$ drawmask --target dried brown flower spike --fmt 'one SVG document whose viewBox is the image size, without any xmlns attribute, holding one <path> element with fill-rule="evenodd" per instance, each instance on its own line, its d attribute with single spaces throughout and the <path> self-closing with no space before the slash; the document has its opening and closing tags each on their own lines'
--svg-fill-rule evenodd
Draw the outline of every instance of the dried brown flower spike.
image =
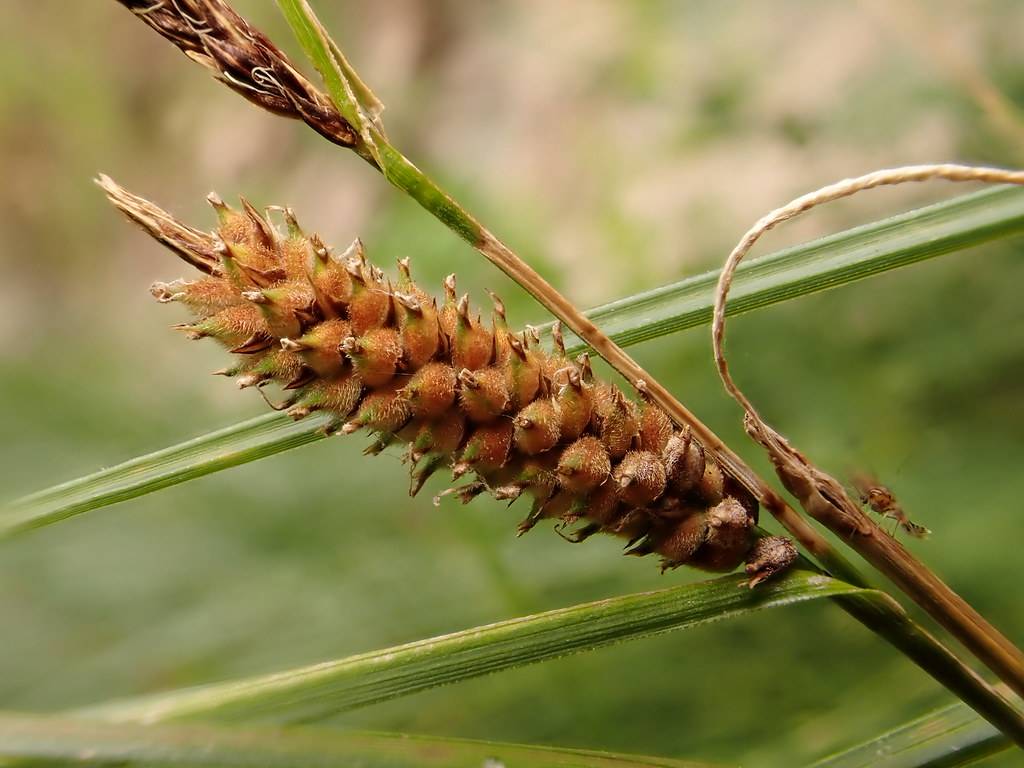
<svg viewBox="0 0 1024 768">
<path fill-rule="evenodd" d="M 365 428 L 377 436 L 367 452 L 376 454 L 392 443 L 406 443 L 414 495 L 430 475 L 447 465 L 456 479 L 472 475 L 462 486 L 448 490 L 466 502 L 484 491 L 511 502 L 524 495 L 532 498 L 532 510 L 518 528 L 522 534 L 542 519 L 557 519 L 559 530 L 580 522 L 581 526 L 565 537 L 578 542 L 599 531 L 626 538 L 629 555 L 660 554 L 663 570 L 687 564 L 709 571 L 728 572 L 746 560 L 752 586 L 786 569 L 797 555 L 788 539 L 756 537 L 757 501 L 722 471 L 688 430 L 676 431 L 663 411 L 648 402 L 635 403 L 609 382 L 595 381 L 586 356 L 569 360 L 556 327 L 553 355 L 541 349 L 535 332 L 512 333 L 506 325 L 503 304 L 495 297 L 492 323 L 472 310 L 467 296 L 458 297 L 454 275 L 446 279 L 441 307 L 412 281 L 407 260 L 400 263 L 395 285 L 367 260 L 360 241 L 336 255 L 314 235 L 305 235 L 288 209 L 281 211 L 288 230 L 282 234 L 247 202 L 235 211 L 214 195 L 210 199 L 220 221 L 217 233 L 207 234 L 182 225 L 165 212 L 101 176 L 99 182 L 116 207 L 206 276 L 153 285 L 151 291 L 160 302 L 182 302 L 196 319 L 178 327 L 193 339 L 212 337 L 238 356 L 237 364 L 221 372 L 245 388 L 276 382 L 292 393 L 285 406 L 294 419 L 322 410 L 334 417 L 327 430 L 351 433 Z"/>
</svg>

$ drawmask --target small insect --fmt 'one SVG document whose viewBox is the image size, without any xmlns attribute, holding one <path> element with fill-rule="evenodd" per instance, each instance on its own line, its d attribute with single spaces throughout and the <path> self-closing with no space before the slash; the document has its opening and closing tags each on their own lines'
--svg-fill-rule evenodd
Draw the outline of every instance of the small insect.
<svg viewBox="0 0 1024 768">
<path fill-rule="evenodd" d="M 909 518 L 889 488 L 879 483 L 876 478 L 864 473 L 853 475 L 852 482 L 859 495 L 860 502 L 868 506 L 875 512 L 881 516 L 895 521 L 898 526 L 915 538 L 926 538 L 932 531 L 914 522 Z"/>
</svg>

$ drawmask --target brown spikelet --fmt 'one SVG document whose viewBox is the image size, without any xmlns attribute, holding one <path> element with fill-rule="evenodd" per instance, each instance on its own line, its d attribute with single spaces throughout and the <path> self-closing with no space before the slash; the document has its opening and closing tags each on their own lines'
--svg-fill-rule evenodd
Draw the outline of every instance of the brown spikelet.
<svg viewBox="0 0 1024 768">
<path fill-rule="evenodd" d="M 270 339 L 270 333 L 262 314 L 254 304 L 240 303 L 226 308 L 194 324 L 177 326 L 188 334 L 190 338 L 196 339 L 210 337 L 230 348 L 238 347 L 254 337 L 261 336 Z"/>
<path fill-rule="evenodd" d="M 517 450 L 525 455 L 530 456 L 547 451 L 558 443 L 560 435 L 559 421 L 555 403 L 548 398 L 540 398 L 529 403 L 519 410 L 513 421 L 515 427 L 514 440 Z"/>
<path fill-rule="evenodd" d="M 451 366 L 443 362 L 435 361 L 427 363 L 416 371 L 404 388 L 405 397 L 409 400 L 413 415 L 422 419 L 432 419 L 437 418 L 448 412 L 455 401 L 458 381 L 455 371 Z"/>
<path fill-rule="evenodd" d="M 591 422 L 593 414 L 593 394 L 591 385 L 583 381 L 581 372 L 576 366 L 568 366 L 555 371 L 552 378 L 557 390 L 555 397 L 558 409 L 561 436 L 563 440 L 573 440 L 580 436 Z"/>
<path fill-rule="evenodd" d="M 396 330 L 391 328 L 375 328 L 358 337 L 350 336 L 342 341 L 340 348 L 351 360 L 359 376 L 369 388 L 385 385 L 391 381 L 398 368 L 402 355 L 400 336 Z"/>
<path fill-rule="evenodd" d="M 662 457 L 649 451 L 630 451 L 623 459 L 616 468 L 613 478 L 618 487 L 621 500 L 630 507 L 643 507 L 658 499 L 664 492 L 666 485 L 666 474 Z"/>
<path fill-rule="evenodd" d="M 150 288 L 151 294 L 159 301 L 164 303 L 177 301 L 185 305 L 195 316 L 202 318 L 243 302 L 240 296 L 223 279 L 205 278 L 194 281 L 176 280 L 170 283 L 154 282 Z"/>
<path fill-rule="evenodd" d="M 372 430 L 389 434 L 397 432 L 408 422 L 412 415 L 408 400 L 401 394 L 397 381 L 375 388 L 365 396 L 354 419 L 346 424 L 342 431 L 353 432 L 362 426 Z"/>
<path fill-rule="evenodd" d="M 667 415 L 659 408 L 647 402 L 643 407 L 640 418 L 640 447 L 644 450 L 659 454 L 664 452 L 673 433 L 673 425 Z"/>
<path fill-rule="evenodd" d="M 355 241 L 358 246 L 358 255 L 350 258 L 346 267 L 351 278 L 352 292 L 346 306 L 346 313 L 356 335 L 361 335 L 373 330 L 383 328 L 388 324 L 392 309 L 392 299 L 390 289 L 381 278 L 377 269 L 366 263 L 363 255 L 361 242 Z"/>
<path fill-rule="evenodd" d="M 483 423 L 496 419 L 506 411 L 510 404 L 510 396 L 504 371 L 497 367 L 474 371 L 464 367 L 458 374 L 460 403 L 466 415 L 473 421 Z"/>
<path fill-rule="evenodd" d="M 455 466 L 455 475 L 460 476 L 470 469 L 480 472 L 487 472 L 501 469 L 506 463 L 510 454 L 514 430 L 512 423 L 506 420 L 498 420 L 491 423 L 477 426 L 473 431 L 460 456 L 459 461 Z"/>
<path fill-rule="evenodd" d="M 471 317 L 468 296 L 463 296 L 457 303 L 455 308 L 454 329 L 450 338 L 452 361 L 453 366 L 460 369 L 465 368 L 472 371 L 482 368 L 491 362 L 493 355 L 493 334 L 481 324 L 479 317 L 475 322 Z"/>
<path fill-rule="evenodd" d="M 592 436 L 584 436 L 562 450 L 557 468 L 560 486 L 573 493 L 584 495 L 605 482 L 611 473 L 611 462 L 607 452 L 599 440 Z"/>
<path fill-rule="evenodd" d="M 613 459 L 621 459 L 633 446 L 639 435 L 639 420 L 637 405 L 626 398 L 619 388 L 607 383 L 599 385 L 595 396 L 594 413 L 599 437 Z"/>
<path fill-rule="evenodd" d="M 341 372 L 347 362 L 340 348 L 345 339 L 351 336 L 351 326 L 346 319 L 330 319 L 313 325 L 307 333 L 295 339 L 284 337 L 280 341 L 282 348 L 297 353 L 318 376 L 329 378 Z"/>
<path fill-rule="evenodd" d="M 408 260 L 401 261 L 395 284 L 367 260 L 360 240 L 337 256 L 315 236 L 303 234 L 290 210 L 280 208 L 288 231 L 281 233 L 248 202 L 236 209 L 211 196 L 220 223 L 216 235 L 203 235 L 104 178 L 100 183 L 117 207 L 206 276 L 197 280 L 153 284 L 152 293 L 160 302 L 182 302 L 198 319 L 179 327 L 193 338 L 212 337 L 240 356 L 240 362 L 223 371 L 244 388 L 277 381 L 290 395 L 282 407 L 296 420 L 318 410 L 332 415 L 328 431 L 376 433 L 367 453 L 379 453 L 394 443 L 406 443 L 405 457 L 412 467 L 412 494 L 443 467 L 464 483 L 441 494 L 467 501 L 485 492 L 510 503 L 525 495 L 534 505 L 518 530 L 523 533 L 545 518 L 580 527 L 562 536 L 578 542 L 600 532 L 624 538 L 635 555 L 659 553 L 665 569 L 688 564 L 714 571 L 731 570 L 748 558 L 751 584 L 779 573 L 797 556 L 785 540 L 755 545 L 756 500 L 712 459 L 688 430 L 678 430 L 653 403 L 636 403 L 610 382 L 595 380 L 586 356 L 568 360 L 558 328 L 552 333 L 554 353 L 544 352 L 535 329 L 516 334 L 507 327 L 504 305 L 496 296 L 490 324 L 472 311 L 467 296 L 457 297 L 454 275 L 445 280 L 441 306 L 412 281 Z"/>
</svg>

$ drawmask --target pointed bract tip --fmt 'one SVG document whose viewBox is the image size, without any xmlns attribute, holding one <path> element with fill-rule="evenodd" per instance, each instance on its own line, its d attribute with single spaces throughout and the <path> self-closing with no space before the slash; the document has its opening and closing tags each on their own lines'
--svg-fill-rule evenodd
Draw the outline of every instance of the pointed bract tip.
<svg viewBox="0 0 1024 768">
<path fill-rule="evenodd" d="M 93 181 L 104 190 L 107 194 L 111 196 L 115 195 L 119 192 L 123 192 L 123 188 L 114 181 L 111 177 L 106 174 L 101 172 L 97 176 Z"/>
<path fill-rule="evenodd" d="M 187 323 L 180 323 L 171 326 L 172 330 L 183 331 L 190 340 L 198 340 L 204 338 L 207 334 L 197 328 L 191 324 Z"/>
<path fill-rule="evenodd" d="M 229 207 L 219 195 L 216 191 L 212 191 L 206 196 L 206 201 L 218 212 L 227 211 Z"/>
<path fill-rule="evenodd" d="M 312 411 L 308 406 L 298 405 L 287 410 L 287 415 L 294 420 L 297 421 L 302 419 L 309 415 Z"/>
<path fill-rule="evenodd" d="M 294 212 L 292 208 L 285 206 L 281 211 L 283 217 L 286 225 L 289 230 L 290 234 L 299 235 L 303 234 L 301 227 L 298 222 Z"/>
<path fill-rule="evenodd" d="M 521 339 L 514 337 L 509 337 L 509 347 L 519 358 L 525 360 L 526 356 L 526 351 L 524 343 Z"/>
<path fill-rule="evenodd" d="M 362 346 L 356 336 L 348 336 L 339 343 L 339 350 L 346 354 L 359 354 L 362 350 Z"/>
<path fill-rule="evenodd" d="M 493 497 L 498 500 L 507 500 L 514 501 L 522 494 L 523 488 L 517 485 L 498 486 L 492 490 Z"/>
<path fill-rule="evenodd" d="M 502 299 L 494 292 L 488 289 L 487 292 L 491 299 L 494 306 L 494 313 L 502 320 L 506 320 L 506 307 Z"/>
<path fill-rule="evenodd" d="M 356 238 L 345 250 L 340 256 L 341 259 L 354 261 L 361 265 L 365 264 L 365 253 L 363 244 L 360 238 Z"/>
<path fill-rule="evenodd" d="M 264 350 L 270 347 L 273 343 L 273 338 L 261 332 L 257 332 L 244 341 L 243 343 L 231 349 L 231 352 L 237 354 L 253 354 Z"/>
<path fill-rule="evenodd" d="M 242 375 L 237 378 L 236 382 L 239 389 L 245 389 L 260 384 L 263 378 L 260 374 L 254 373 L 248 373 Z"/>
<path fill-rule="evenodd" d="M 241 293 L 241 297 L 247 301 L 257 304 L 267 304 L 271 302 L 261 290 L 246 290 Z"/>
<path fill-rule="evenodd" d="M 313 233 L 309 238 L 311 246 L 315 255 L 322 263 L 326 263 L 330 257 L 330 250 L 323 242 L 319 234 Z"/>
<path fill-rule="evenodd" d="M 151 285 L 149 291 L 160 303 L 167 303 L 179 300 L 185 296 L 184 292 L 176 289 L 182 288 L 190 284 L 180 280 L 171 283 L 155 282 Z"/>
<path fill-rule="evenodd" d="M 422 311 L 422 306 L 420 300 L 416 297 L 412 295 L 399 292 L 393 292 L 394 299 L 407 310 L 411 312 L 418 313 Z"/>
</svg>

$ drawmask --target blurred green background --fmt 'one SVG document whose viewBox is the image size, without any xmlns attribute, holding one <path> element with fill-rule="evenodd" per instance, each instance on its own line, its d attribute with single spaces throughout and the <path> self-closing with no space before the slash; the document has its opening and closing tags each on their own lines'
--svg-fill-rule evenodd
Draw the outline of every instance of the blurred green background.
<svg viewBox="0 0 1024 768">
<path fill-rule="evenodd" d="M 590 306 L 714 267 L 756 217 L 803 191 L 878 167 L 942 160 L 1018 165 L 1024 162 L 1022 3 L 621 3 L 584 0 L 484 3 L 405 1 L 317 3 L 321 15 L 388 108 L 385 116 L 393 141 L 575 301 Z M 152 302 L 150 281 L 182 276 L 183 266 L 111 211 L 90 179 L 100 170 L 203 228 L 213 227 L 206 192 L 294 206 L 304 224 L 339 246 L 360 235 L 378 264 L 411 255 L 415 274 L 431 285 L 453 269 L 467 291 L 500 291 L 515 323 L 544 321 L 543 312 L 478 256 L 359 162 L 298 124 L 266 116 L 212 80 L 112 1 L 4 3 L 0 39 L 0 227 L 3 267 L 0 295 L 3 495 L 13 497 L 264 412 L 259 396 L 207 375 L 226 359 L 211 343 L 190 344 L 167 329 L 183 315 Z M 572 547 L 546 529 L 516 540 L 512 528 L 522 511 L 484 500 L 433 507 L 429 490 L 411 501 L 398 455 L 362 458 L 363 439 L 339 437 L 0 543 L 0 707 L 46 710 L 280 669 L 587 600 L 704 577 L 684 570 L 660 577 L 653 561 L 622 558 L 615 540 Z M 908 545 L 1012 638 L 1023 642 L 1021 511 L 1022 242 L 966 252 L 733 321 L 730 343 L 734 371 L 764 414 L 828 469 L 875 471 L 934 536 Z M 937 684 L 839 610 L 812 603 L 578 656 L 366 708 L 338 719 L 339 726 L 553 744 L 790 766 L 865 738 L 948 700 Z M 740 431 L 738 410 L 721 394 L 705 329 L 636 347 L 635 356 L 759 469 L 766 465 Z M 822 210 L 768 237 L 760 253 L 971 189 L 932 186 L 876 192 Z M 238 0 L 238 8 L 294 53 L 290 36 L 269 2 Z M 1007 754 L 992 765 L 1020 765 Z"/>
</svg>

